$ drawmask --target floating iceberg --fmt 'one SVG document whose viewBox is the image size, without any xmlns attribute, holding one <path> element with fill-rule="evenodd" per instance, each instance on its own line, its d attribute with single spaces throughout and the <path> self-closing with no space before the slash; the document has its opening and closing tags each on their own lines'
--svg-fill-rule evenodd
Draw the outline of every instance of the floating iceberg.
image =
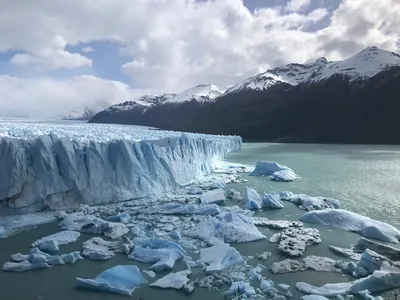
<svg viewBox="0 0 400 300">
<path fill-rule="evenodd" d="M 198 195 L 203 194 L 203 190 L 199 187 L 194 187 L 196 186 L 192 187 L 189 188 L 187 193 L 190 195 Z"/>
<path fill-rule="evenodd" d="M 291 256 L 302 256 L 307 246 L 318 243 L 321 243 L 319 232 L 317 229 L 300 227 L 296 228 L 292 227 L 288 227 L 290 228 L 284 229 L 281 233 L 277 233 L 270 238 L 270 242 L 279 242 L 277 249 Z"/>
<path fill-rule="evenodd" d="M 251 220 L 252 220 L 254 225 L 259 226 L 265 226 L 278 229 L 285 229 L 291 227 L 303 227 L 303 223 L 299 221 L 281 220 L 269 220 L 268 218 L 264 217 L 252 217 Z"/>
<path fill-rule="evenodd" d="M 372 219 L 349 211 L 336 209 L 328 209 L 324 210 L 312 211 L 303 215 L 300 219 L 302 221 L 308 223 L 320 224 L 334 227 L 340 229 L 357 232 L 363 236 L 385 241 L 386 242 L 398 243 L 400 238 L 400 231 L 394 227 L 386 223 L 378 221 Z"/>
<path fill-rule="evenodd" d="M 295 260 L 287 259 L 279 262 L 275 262 L 270 266 L 270 271 L 275 274 L 279 274 L 293 272 L 299 272 L 308 270 L 312 270 L 322 272 L 342 272 L 347 265 L 346 263 L 342 263 L 327 257 L 313 256 L 308 256 L 301 260 Z"/>
<path fill-rule="evenodd" d="M 89 215 L 70 214 L 66 216 L 64 220 L 60 222 L 59 226 L 63 229 L 72 230 L 86 233 L 99 234 L 103 234 L 113 239 L 117 238 L 129 232 L 129 230 L 125 224 L 106 221 L 97 217 Z"/>
<path fill-rule="evenodd" d="M 262 198 L 262 207 L 269 208 L 284 208 L 284 205 L 280 198 L 280 195 L 276 193 L 265 193 Z"/>
<path fill-rule="evenodd" d="M 291 198 L 291 202 L 297 205 L 302 209 L 309 211 L 316 210 L 329 209 L 338 209 L 340 206 L 340 201 L 332 198 L 320 197 L 314 197 L 303 194 L 294 194 Z"/>
<path fill-rule="evenodd" d="M 188 270 L 184 270 L 175 273 L 171 273 L 159 279 L 155 282 L 151 284 L 150 283 L 150 287 L 166 288 L 179 289 L 183 288 L 188 282 L 190 280 L 186 277 L 192 272 Z"/>
<path fill-rule="evenodd" d="M 143 276 L 140 271 L 138 267 L 134 265 L 118 265 L 106 270 L 93 279 L 84 279 L 77 277 L 76 279 L 79 287 L 91 289 L 125 295 L 131 296 L 134 290 L 141 285 L 146 284 L 147 280 Z"/>
<path fill-rule="evenodd" d="M 132 218 L 131 217 L 128 213 L 124 212 L 117 215 L 113 216 L 111 216 L 107 217 L 106 220 L 112 222 L 118 222 L 123 223 L 125 224 L 130 222 L 128 221 Z"/>
<path fill-rule="evenodd" d="M 59 246 L 57 242 L 53 240 L 51 240 L 43 243 L 38 246 L 39 250 L 49 253 L 58 252 L 59 250 Z"/>
<path fill-rule="evenodd" d="M 65 245 L 69 244 L 74 242 L 79 238 L 80 234 L 79 232 L 75 231 L 66 230 L 66 231 L 59 232 L 39 239 L 32 243 L 30 247 L 40 247 L 41 244 L 51 241 L 55 242 L 58 246 Z"/>
<path fill-rule="evenodd" d="M 279 163 L 264 161 L 258 161 L 255 168 L 249 175 L 252 176 L 271 176 L 272 181 L 273 180 L 280 181 L 291 181 L 295 180 L 297 176 L 296 175 L 293 170 L 286 166 L 278 164 Z"/>
<path fill-rule="evenodd" d="M 208 192 L 204 193 L 200 196 L 200 202 L 203 204 L 211 204 L 224 205 L 226 201 L 225 193 L 223 189 L 219 188 Z"/>
<path fill-rule="evenodd" d="M 198 224 L 193 228 L 187 231 L 186 235 L 206 241 L 210 245 L 221 242 L 231 243 L 236 242 L 248 242 L 266 238 L 257 228 L 248 217 L 240 213 L 229 212 L 229 213 L 222 214 L 217 217 L 211 217 L 207 218 Z"/>
<path fill-rule="evenodd" d="M 351 250 L 357 253 L 361 253 L 365 251 L 367 249 L 374 251 L 379 254 L 383 255 L 388 258 L 392 260 L 400 261 L 400 249 L 374 241 L 361 237 L 356 243 Z"/>
<path fill-rule="evenodd" d="M 65 254 L 57 255 L 50 255 L 46 253 L 41 251 L 37 247 L 30 250 L 30 254 L 24 255 L 19 253 L 11 255 L 11 258 L 16 262 L 6 262 L 3 266 L 3 271 L 21 272 L 41 268 L 48 268 L 54 265 L 72 264 L 78 261 L 83 259 L 78 251 L 73 252 Z"/>
<path fill-rule="evenodd" d="M 60 210 L 78 206 L 82 204 L 97 205 L 113 203 L 142 198 L 151 195 L 158 195 L 190 183 L 197 178 L 211 173 L 217 160 L 223 158 L 228 152 L 241 150 L 241 138 L 232 136 L 219 136 L 150 130 L 139 127 L 89 124 L 77 125 L 48 124 L 42 123 L 10 123 L 2 122 L 0 126 L 0 130 L 8 135 L 0 139 L 0 154 L 1 176 L 8 179 L 0 182 L 0 200 L 2 204 L 2 213 L 7 214 L 40 211 L 45 209 Z"/>
<path fill-rule="evenodd" d="M 104 240 L 100 237 L 94 237 L 84 242 L 82 245 L 83 252 L 82 253 L 83 256 L 93 260 L 106 260 L 114 257 L 114 253 L 124 253 L 129 254 L 133 247 L 133 243 L 127 237 L 123 237 L 117 241 L 108 241 Z"/>
<path fill-rule="evenodd" d="M 162 204 L 139 210 L 140 213 L 153 214 L 178 215 L 216 215 L 221 212 L 219 207 L 215 204 L 193 204 L 185 205 L 178 203 L 165 203 L 167 204 Z"/>
<path fill-rule="evenodd" d="M 240 254 L 235 248 L 231 247 L 227 244 L 223 243 L 218 243 L 211 247 L 200 249 L 200 257 L 201 261 L 202 261 L 208 265 L 205 271 L 207 275 L 208 274 L 221 271 L 234 265 L 243 262 L 243 258 Z"/>
<path fill-rule="evenodd" d="M 244 195 L 245 208 L 252 210 L 256 210 L 261 209 L 262 205 L 262 199 L 255 189 L 251 188 L 250 188 L 246 186 L 245 189 L 245 197 Z"/>
<path fill-rule="evenodd" d="M 243 297 L 243 295 L 250 297 L 256 295 L 256 291 L 255 291 L 254 287 L 251 286 L 250 283 L 243 281 L 239 281 L 237 282 L 233 282 L 229 289 L 225 294 L 232 296 L 236 296 Z"/>
</svg>

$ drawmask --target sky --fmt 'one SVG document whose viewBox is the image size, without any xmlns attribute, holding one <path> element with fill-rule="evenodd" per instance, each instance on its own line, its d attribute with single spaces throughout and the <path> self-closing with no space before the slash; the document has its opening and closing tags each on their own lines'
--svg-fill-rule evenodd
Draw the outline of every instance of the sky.
<svg viewBox="0 0 400 300">
<path fill-rule="evenodd" d="M 209 83 L 222 87 L 227 87 L 273 67 L 292 62 L 302 63 L 312 61 L 323 56 L 330 60 L 339 60 L 350 56 L 371 45 L 400 53 L 400 0 L 274 0 L 149 0 L 2 0 L 0 6 L 0 116 L 9 116 L 47 118 L 61 116 L 78 107 L 102 108 L 109 105 L 134 99 L 141 95 L 149 93 L 178 92 L 198 84 Z"/>
</svg>

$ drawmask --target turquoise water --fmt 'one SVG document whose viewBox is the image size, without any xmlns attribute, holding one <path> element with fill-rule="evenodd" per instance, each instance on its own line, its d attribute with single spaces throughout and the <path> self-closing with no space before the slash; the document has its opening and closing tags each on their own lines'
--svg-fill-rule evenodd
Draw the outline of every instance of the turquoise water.
<svg viewBox="0 0 400 300">
<path fill-rule="evenodd" d="M 272 160 L 289 166 L 302 177 L 292 183 L 270 182 L 267 178 L 243 176 L 248 180 L 248 185 L 256 188 L 259 192 L 289 190 L 298 193 L 305 193 L 310 195 L 334 197 L 342 201 L 342 207 L 389 223 L 400 228 L 400 146 L 306 145 L 292 144 L 245 144 L 243 151 L 231 154 L 227 159 L 234 162 L 254 164 L 259 160 Z M 16 274 L 0 272 L 0 298 L 18 300 L 38 299 L 47 300 L 79 300 L 112 299 L 125 298 L 121 296 L 80 290 L 75 287 L 75 277 L 92 278 L 104 270 L 118 264 L 136 264 L 142 269 L 147 269 L 149 265 L 142 264 L 129 260 L 123 255 L 117 255 L 113 259 L 103 262 L 85 260 L 70 266 L 62 266 Z M 59 231 L 57 225 L 53 222 L 5 239 L 0 239 L 0 264 L 8 261 L 11 254 L 18 252 L 28 253 L 30 243 L 43 236 Z M 340 274 L 315 272 L 309 272 L 275 275 L 266 270 L 262 274 L 278 283 L 286 283 L 292 285 L 293 299 L 300 299 L 302 294 L 296 291 L 294 284 L 300 280 L 317 285 L 336 282 L 348 281 L 349 278 Z M 358 239 L 358 234 L 318 226 L 323 243 L 307 248 L 306 255 L 328 256 L 337 259 L 344 259 L 330 252 L 328 245 L 348 247 Z M 144 287 L 134 292 L 132 299 L 163 299 L 167 300 L 184 299 L 198 300 L 203 299 L 215 300 L 224 298 L 221 292 L 213 291 L 197 288 L 189 295 L 173 290 L 162 290 Z M 273 257 L 262 263 L 268 267 L 275 261 L 279 261 L 287 258 L 276 251 L 276 245 L 263 240 L 255 242 L 234 245 L 242 255 L 252 255 L 266 251 L 273 252 Z M 290 203 L 285 203 L 285 209 L 258 212 L 257 215 L 266 216 L 272 219 L 286 219 L 297 220 L 304 212 Z M 83 234 L 76 243 L 62 247 L 62 253 L 80 249 L 81 243 L 92 236 Z M 192 279 L 204 276 L 201 270 L 193 269 Z M 236 184 L 227 186 L 243 192 L 245 184 Z M 261 230 L 268 238 L 276 231 L 263 228 Z M 383 295 L 385 299 L 395 299 L 392 291 Z M 177 271 L 184 268 L 183 263 L 178 263 L 173 270 Z M 255 259 L 249 262 L 254 265 L 261 262 Z M 167 274 L 162 272 L 157 278 Z"/>
</svg>

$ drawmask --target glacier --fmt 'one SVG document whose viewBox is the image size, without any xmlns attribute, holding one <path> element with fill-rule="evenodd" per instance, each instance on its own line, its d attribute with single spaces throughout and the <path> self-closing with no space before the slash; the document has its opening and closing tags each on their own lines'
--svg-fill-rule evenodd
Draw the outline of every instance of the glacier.
<svg viewBox="0 0 400 300">
<path fill-rule="evenodd" d="M 150 195 L 158 195 L 192 183 L 195 179 L 210 174 L 215 167 L 217 161 L 223 158 L 228 152 L 240 150 L 242 142 L 239 136 L 217 136 L 163 131 L 131 126 L 123 126 L 96 124 L 69 124 L 23 123 L 1 122 L 0 127 L 0 210 L 1 215 L 34 212 L 46 210 L 60 210 L 76 207 L 82 204 L 100 205 L 144 198 Z"/>
</svg>

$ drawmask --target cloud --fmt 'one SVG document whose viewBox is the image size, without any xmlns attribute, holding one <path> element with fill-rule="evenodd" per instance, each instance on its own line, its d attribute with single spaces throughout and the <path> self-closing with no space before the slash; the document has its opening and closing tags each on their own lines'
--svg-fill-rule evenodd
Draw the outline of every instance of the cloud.
<svg viewBox="0 0 400 300">
<path fill-rule="evenodd" d="M 81 51 L 85 53 L 94 52 L 95 51 L 92 47 L 88 46 L 87 46 L 83 48 L 82 49 Z"/>
<path fill-rule="evenodd" d="M 188 87 L 202 83 L 211 83 L 221 86 L 231 85 L 247 77 L 283 63 L 308 61 L 323 56 L 333 60 L 343 59 L 371 45 L 397 51 L 400 38 L 400 3 L 396 0 L 354 0 L 344 1 L 333 11 L 326 7 L 316 7 L 314 0 L 292 0 L 273 7 L 262 7 L 250 12 L 240 0 L 197 1 L 193 0 L 102 0 L 90 1 L 86 0 L 20 1 L 5 0 L 0 11 L 0 52 L 11 51 L 19 52 L 9 60 L 11 64 L 48 70 L 56 68 L 74 68 L 91 65 L 92 61 L 82 54 L 68 52 L 68 46 L 80 46 L 99 41 L 111 41 L 120 45 L 120 54 L 131 59 L 120 67 L 122 72 L 130 77 L 133 88 L 164 90 L 168 92 L 178 92 Z M 94 62 L 102 63 L 99 56 Z M 111 63 L 112 59 L 108 58 L 106 63 Z M 327 6 L 330 1 L 323 1 Z"/>
<path fill-rule="evenodd" d="M 143 94 L 152 92 L 148 90 L 132 89 L 127 85 L 117 81 L 103 80 L 93 76 L 81 75 L 68 80 L 56 80 L 48 78 L 32 79 L 28 79 L 4 75 L 0 75 L 0 111 L 2 116 L 26 117 L 45 118 L 52 118 L 66 116 L 77 107 L 85 106 L 95 109 L 103 109 L 113 104 L 131 100 Z"/>
</svg>

